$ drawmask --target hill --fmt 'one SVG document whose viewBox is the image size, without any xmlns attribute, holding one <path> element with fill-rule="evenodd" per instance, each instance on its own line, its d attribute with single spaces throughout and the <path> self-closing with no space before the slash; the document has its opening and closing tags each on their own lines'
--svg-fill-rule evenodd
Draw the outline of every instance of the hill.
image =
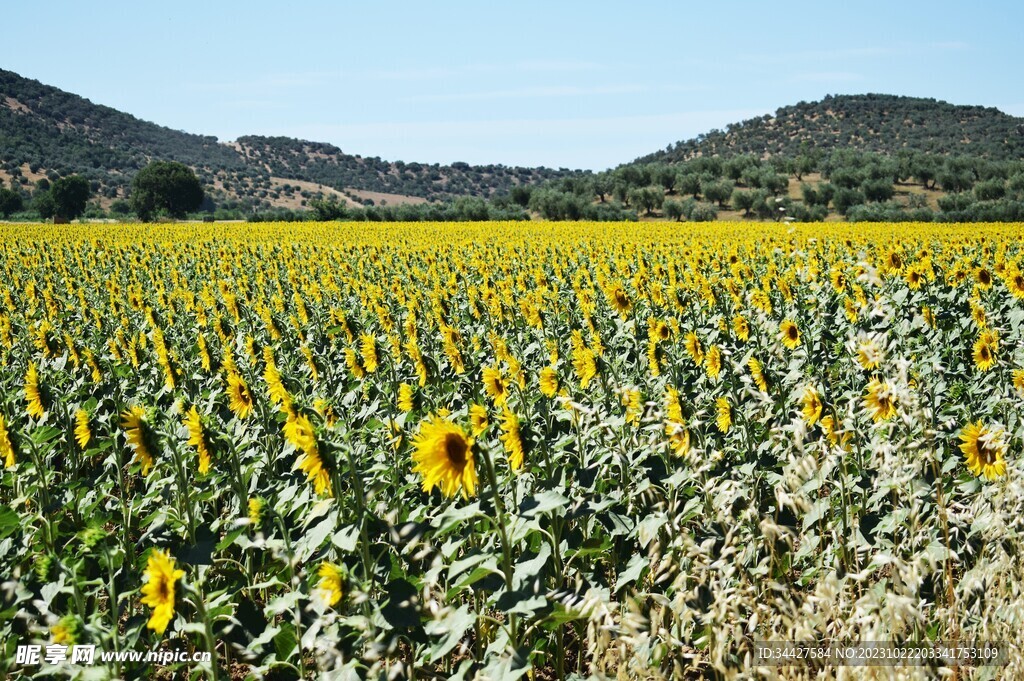
<svg viewBox="0 0 1024 681">
<path fill-rule="evenodd" d="M 347 154 L 335 146 L 280 137 L 243 137 L 232 143 L 221 143 L 217 138 L 169 129 L 8 71 L 0 70 L 0 181 L 21 184 L 27 189 L 35 181 L 74 173 L 86 176 L 104 204 L 126 196 L 133 175 L 151 160 L 177 160 L 194 168 L 218 204 L 252 209 L 273 207 L 299 208 L 317 194 L 332 195 L 348 203 L 411 203 L 468 196 L 489 197 L 506 193 L 514 186 L 572 175 L 574 171 L 539 168 L 511 168 L 499 165 L 475 166 L 463 163 L 448 165 L 393 162 Z"/>
<path fill-rule="evenodd" d="M 896 155 L 900 151 L 914 151 L 932 154 L 981 156 L 994 160 L 1011 160 L 1024 158 L 1024 119 L 1008 115 L 994 108 L 956 105 L 933 99 L 876 94 L 828 96 L 817 102 L 803 102 L 778 109 L 775 113 L 729 125 L 725 130 L 714 130 L 690 140 L 677 142 L 662 150 L 637 159 L 639 163 L 683 161 L 699 157 L 751 154 L 761 157 L 780 155 L 791 156 L 816 151 L 825 153 L 845 148 Z"/>
</svg>

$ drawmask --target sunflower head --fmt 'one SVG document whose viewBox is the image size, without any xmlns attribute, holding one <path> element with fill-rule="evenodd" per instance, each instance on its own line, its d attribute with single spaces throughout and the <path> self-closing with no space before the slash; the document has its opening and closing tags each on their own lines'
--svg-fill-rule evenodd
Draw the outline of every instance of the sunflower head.
<svg viewBox="0 0 1024 681">
<path fill-rule="evenodd" d="M 821 417 L 823 409 L 823 405 L 820 397 L 816 389 L 812 386 L 807 386 L 804 391 L 801 398 L 802 415 L 807 423 L 808 427 L 814 426 Z"/>
<path fill-rule="evenodd" d="M 343 567 L 329 562 L 325 562 L 320 565 L 317 573 L 319 578 L 318 587 L 326 603 L 332 607 L 338 603 L 342 598 L 344 594 L 344 586 L 346 578 L 346 573 Z"/>
<path fill-rule="evenodd" d="M 732 424 L 732 409 L 727 398 L 723 396 L 717 398 L 716 403 L 716 425 L 719 431 L 726 434 L 730 429 Z"/>
<path fill-rule="evenodd" d="M 873 421 L 877 423 L 890 420 L 897 415 L 896 401 L 891 388 L 887 383 L 874 377 L 870 382 L 863 400 L 864 406 L 872 417 Z"/>
<path fill-rule="evenodd" d="M 1006 474 L 1006 464 L 1004 458 L 1006 450 L 1005 435 L 1004 431 L 1000 428 L 983 425 L 980 420 L 966 426 L 959 435 L 961 450 L 965 456 L 968 467 L 974 475 L 981 476 L 988 480 L 992 480 Z"/>
<path fill-rule="evenodd" d="M 788 349 L 792 350 L 799 346 L 801 341 L 800 333 L 796 323 L 791 320 L 787 319 L 783 321 L 780 327 L 783 345 Z"/>
<path fill-rule="evenodd" d="M 238 418 L 243 419 L 247 418 L 252 413 L 253 407 L 253 398 L 246 383 L 242 377 L 232 370 L 227 376 L 229 404 L 231 410 L 235 413 Z"/>
<path fill-rule="evenodd" d="M 548 366 L 541 369 L 539 376 L 540 389 L 542 394 L 550 399 L 558 393 L 558 378 L 556 369 L 552 366 Z"/>
<path fill-rule="evenodd" d="M 175 585 L 178 580 L 185 575 L 184 571 L 176 568 L 174 559 L 165 550 L 152 550 L 149 556 L 145 573 L 145 583 L 141 589 L 143 596 L 141 603 L 154 609 L 146 627 L 155 630 L 159 636 L 163 634 L 174 615 L 175 597 Z"/>
<path fill-rule="evenodd" d="M 474 440 L 467 436 L 461 427 L 441 416 L 431 416 L 420 426 L 420 431 L 413 441 L 414 450 L 412 456 L 415 465 L 413 471 L 423 476 L 422 488 L 424 492 L 428 492 L 438 486 L 445 497 L 452 497 L 461 489 L 463 496 L 467 498 L 475 495 L 478 481 L 473 450 Z"/>
<path fill-rule="evenodd" d="M 482 371 L 482 379 L 485 391 L 493 400 L 495 405 L 499 406 L 504 405 L 507 400 L 507 386 L 499 368 L 495 367 L 484 367 Z"/>
</svg>

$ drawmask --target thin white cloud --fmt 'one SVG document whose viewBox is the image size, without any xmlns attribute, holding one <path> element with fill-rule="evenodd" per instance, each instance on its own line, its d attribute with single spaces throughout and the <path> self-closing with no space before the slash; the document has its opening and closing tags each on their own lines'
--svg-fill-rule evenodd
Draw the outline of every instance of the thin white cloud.
<svg viewBox="0 0 1024 681">
<path fill-rule="evenodd" d="M 511 75 L 519 73 L 559 73 L 593 71 L 601 69 L 602 65 L 595 62 L 563 60 L 525 60 L 506 64 L 492 63 L 474 63 L 451 67 L 418 67 L 414 66 L 372 70 L 361 72 L 352 72 L 345 74 L 355 78 L 374 80 L 429 80 L 453 78 L 473 74 L 504 74 Z"/>
<path fill-rule="evenodd" d="M 524 119 L 368 122 L 361 123 L 313 124 L 283 129 L 272 133 L 312 139 L 335 139 L 372 137 L 398 135 L 439 137 L 446 136 L 458 137 L 474 135 L 479 136 L 513 136 L 527 134 L 571 133 L 576 135 L 634 131 L 637 126 L 662 125 L 669 124 L 683 126 L 701 125 L 712 121 L 715 126 L 767 113 L 766 109 L 741 109 L 713 110 L 646 115 L 553 119 Z"/>
<path fill-rule="evenodd" d="M 927 43 L 900 43 L 882 46 L 840 47 L 834 48 L 791 51 L 778 51 L 738 54 L 737 58 L 743 61 L 754 63 L 789 64 L 807 62 L 868 60 L 899 55 L 918 55 L 923 52 L 957 51 L 969 49 L 969 44 L 961 41 L 940 42 Z"/>
<path fill-rule="evenodd" d="M 403 98 L 401 101 L 412 102 L 445 102 L 468 101 L 484 101 L 506 99 L 548 98 L 635 94 L 649 91 L 650 87 L 638 85 L 618 85 L 614 86 L 581 87 L 565 86 L 535 87 L 463 93 L 420 95 Z"/>
<path fill-rule="evenodd" d="M 187 88 L 198 92 L 215 93 L 248 93 L 257 92 L 263 94 L 281 92 L 298 88 L 309 88 L 325 85 L 338 76 L 338 73 L 323 71 L 288 72 L 262 74 L 254 78 L 226 81 L 228 80 L 187 83 Z"/>
<path fill-rule="evenodd" d="M 377 156 L 385 159 L 427 163 L 460 161 L 514 165 L 604 169 L 663 148 L 667 143 L 690 138 L 714 128 L 722 128 L 730 123 L 766 113 L 768 108 L 744 108 L 643 115 L 552 119 L 534 118 L 483 120 L 407 121 L 313 124 L 264 130 L 261 134 L 286 136 L 335 144 L 347 153 Z M 499 154 L 488 150 L 500 147 L 506 150 Z"/>
<path fill-rule="evenodd" d="M 844 82 L 851 82 L 864 80 L 864 76 L 858 73 L 838 71 L 831 71 L 829 72 L 812 72 L 797 74 L 793 76 L 789 81 L 794 82 L 829 83 Z"/>
</svg>

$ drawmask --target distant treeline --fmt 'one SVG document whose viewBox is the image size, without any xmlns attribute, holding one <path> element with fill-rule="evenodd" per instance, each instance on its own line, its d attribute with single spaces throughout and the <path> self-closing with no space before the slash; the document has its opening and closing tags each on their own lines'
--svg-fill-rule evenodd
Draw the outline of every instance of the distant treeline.
<svg viewBox="0 0 1024 681">
<path fill-rule="evenodd" d="M 853 221 L 1024 221 L 1024 160 L 994 160 L 982 157 L 933 155 L 913 151 L 894 155 L 841 149 L 827 155 L 812 152 L 792 157 L 759 158 L 753 155 L 702 158 L 676 163 L 637 163 L 594 174 L 557 179 L 534 186 L 517 186 L 495 198 L 463 197 L 448 201 L 413 204 L 347 206 L 334 197 L 313 196 L 304 210 L 261 209 L 229 203 L 217 204 L 208 198 L 192 219 L 301 220 L 431 221 L 528 220 L 535 216 L 550 220 L 636 220 L 640 218 L 704 221 L 727 217 L 744 219 L 818 221 L 834 216 Z M 19 219 L 47 218 L 45 196 L 49 183 L 40 179 L 32 193 L 18 183 L 0 194 L 0 213 Z M 104 212 L 94 200 L 86 207 L 83 218 L 123 218 L 132 214 L 130 202 L 118 199 Z"/>
</svg>

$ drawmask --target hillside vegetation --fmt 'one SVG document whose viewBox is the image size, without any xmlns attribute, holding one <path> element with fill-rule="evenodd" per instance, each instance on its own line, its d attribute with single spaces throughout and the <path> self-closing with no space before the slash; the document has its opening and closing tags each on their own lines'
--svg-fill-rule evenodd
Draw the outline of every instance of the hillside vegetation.
<svg viewBox="0 0 1024 681">
<path fill-rule="evenodd" d="M 87 179 L 104 206 L 126 197 L 132 177 L 151 160 L 175 160 L 193 167 L 218 205 L 248 211 L 273 207 L 303 208 L 317 195 L 342 195 L 345 203 L 371 205 L 377 202 L 366 193 L 385 194 L 387 203 L 418 203 L 417 199 L 441 200 L 464 196 L 487 197 L 507 192 L 514 186 L 565 176 L 572 171 L 541 168 L 511 168 L 499 165 L 477 166 L 461 163 L 449 165 L 390 162 L 347 154 L 333 145 L 283 138 L 243 137 L 233 144 L 220 143 L 216 137 L 191 134 L 166 128 L 5 70 L 0 70 L 0 181 L 30 190 L 35 182 L 78 173 Z"/>
<path fill-rule="evenodd" d="M 783 107 L 770 114 L 729 125 L 724 131 L 716 129 L 695 138 L 669 145 L 666 149 L 640 158 L 638 162 L 678 162 L 702 156 L 729 156 L 741 154 L 794 156 L 814 151 L 823 152 L 846 148 L 891 154 L 908 150 L 933 154 L 982 156 L 994 160 L 1008 160 L 1024 158 L 1024 120 L 990 107 L 956 105 L 934 99 L 875 94 L 827 96 L 820 101 Z"/>
<path fill-rule="evenodd" d="M 77 175 L 88 181 L 93 199 L 85 217 L 126 217 L 131 179 L 151 161 L 175 160 L 193 168 L 207 193 L 201 212 L 223 218 L 402 221 L 523 220 L 538 217 L 553 220 L 706 220 L 723 219 L 918 221 L 1024 220 L 1024 121 L 991 108 L 955 105 L 930 99 L 871 94 L 827 97 L 818 102 L 803 102 L 681 142 L 602 173 L 521 167 L 423 164 L 352 155 L 333 145 L 281 137 L 244 136 L 233 142 L 172 130 L 0 69 L 0 182 L 8 193 L 0 198 L 0 216 L 47 217 L 39 195 L 59 178 Z"/>
</svg>

